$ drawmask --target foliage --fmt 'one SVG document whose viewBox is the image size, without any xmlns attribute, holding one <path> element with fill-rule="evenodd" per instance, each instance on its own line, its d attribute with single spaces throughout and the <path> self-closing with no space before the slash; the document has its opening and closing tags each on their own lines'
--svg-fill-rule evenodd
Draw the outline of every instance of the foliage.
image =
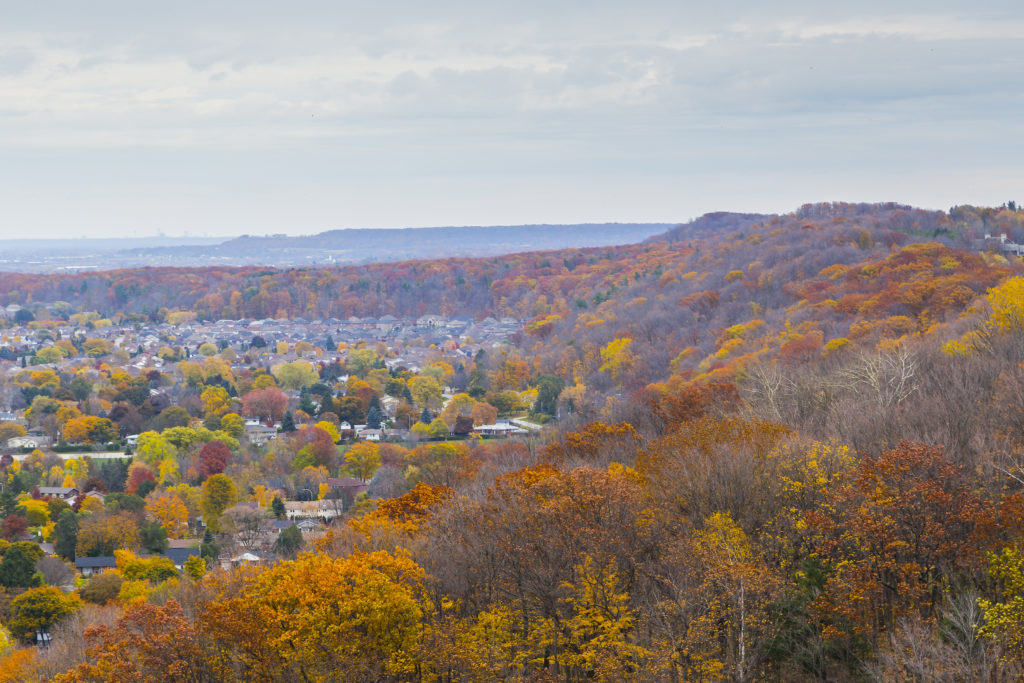
<svg viewBox="0 0 1024 683">
<path fill-rule="evenodd" d="M 128 513 L 104 513 L 89 515 L 82 520 L 77 536 L 76 557 L 112 556 L 117 549 L 137 549 L 140 545 L 139 530 L 136 522 Z"/>
<path fill-rule="evenodd" d="M 65 510 L 61 512 L 56 524 L 53 536 L 54 547 L 56 554 L 67 560 L 73 560 L 75 557 L 75 552 L 79 527 L 78 517 L 70 510 Z"/>
<path fill-rule="evenodd" d="M 361 441 L 354 444 L 345 452 L 344 457 L 347 469 L 358 479 L 369 480 L 381 464 L 378 445 L 372 442 Z"/>
<path fill-rule="evenodd" d="M 223 474 L 214 474 L 205 481 L 202 488 L 202 495 L 200 504 L 204 515 L 205 521 L 211 528 L 216 529 L 222 512 L 237 502 L 237 492 L 233 481 Z"/>
<path fill-rule="evenodd" d="M 53 587 L 31 588 L 15 598 L 10 604 L 10 617 L 7 622 L 7 627 L 13 635 L 25 642 L 33 642 L 37 630 L 49 631 L 51 627 L 69 615 L 81 608 L 81 601 L 73 595 L 65 595 L 60 589 Z"/>
<path fill-rule="evenodd" d="M 35 562 L 20 547 L 14 546 L 7 549 L 0 563 L 0 586 L 11 588 L 36 586 L 40 583 L 36 575 Z"/>
<path fill-rule="evenodd" d="M 79 590 L 80 597 L 87 602 L 102 605 L 110 603 L 117 599 L 123 582 L 122 575 L 112 572 L 104 572 L 90 578 Z"/>
<path fill-rule="evenodd" d="M 304 540 L 298 527 L 293 524 L 280 532 L 274 544 L 274 549 L 279 555 L 289 558 L 294 558 L 304 546 Z"/>
<path fill-rule="evenodd" d="M 220 643 L 240 643 L 239 631 L 248 633 L 253 623 L 264 626 L 248 645 L 248 653 L 270 648 L 285 666 L 300 667 L 311 680 L 330 680 L 340 676 L 348 680 L 365 680 L 413 673 L 421 632 L 419 624 L 424 608 L 418 596 L 424 573 L 410 558 L 379 552 L 336 559 L 306 553 L 293 562 L 283 562 L 245 578 L 239 593 L 208 605 L 210 636 Z M 245 651 L 238 651 L 247 665 L 257 665 Z"/>
</svg>

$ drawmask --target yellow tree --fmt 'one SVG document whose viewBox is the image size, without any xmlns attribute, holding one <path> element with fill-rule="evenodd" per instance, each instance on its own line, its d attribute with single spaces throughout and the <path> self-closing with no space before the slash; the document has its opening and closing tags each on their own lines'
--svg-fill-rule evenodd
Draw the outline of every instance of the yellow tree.
<svg viewBox="0 0 1024 683">
<path fill-rule="evenodd" d="M 200 397 L 203 405 L 204 418 L 208 418 L 212 416 L 220 416 L 227 412 L 229 405 L 230 397 L 226 389 L 223 386 L 216 385 L 205 388 Z"/>
<path fill-rule="evenodd" d="M 214 474 L 205 481 L 202 488 L 201 507 L 206 522 L 213 531 L 219 531 L 219 519 L 222 512 L 237 502 L 237 490 L 232 480 L 223 474 Z"/>
<path fill-rule="evenodd" d="M 626 375 L 632 368 L 635 362 L 635 355 L 631 349 L 633 339 L 624 337 L 615 339 L 601 349 L 600 354 L 602 364 L 599 369 L 604 372 L 608 372 L 617 383 L 621 384 Z"/>
<path fill-rule="evenodd" d="M 137 549 L 140 544 L 138 528 L 134 519 L 127 513 L 114 514 L 101 513 L 87 515 L 81 522 L 77 537 L 76 556 L 111 556 L 116 549 Z"/>
<path fill-rule="evenodd" d="M 308 362 L 301 361 L 295 361 L 288 363 L 283 363 L 272 366 L 271 370 L 274 376 L 283 388 L 287 389 L 296 390 L 305 386 L 309 386 L 320 380 L 318 374 Z"/>
<path fill-rule="evenodd" d="M 995 332 L 1006 332 L 1024 329 L 1024 277 L 1010 277 L 987 292 L 986 301 L 991 309 L 988 324 L 989 329 Z"/>
<path fill-rule="evenodd" d="M 325 555 L 304 554 L 294 561 L 279 563 L 270 568 L 243 576 L 243 585 L 222 592 L 220 598 L 204 606 L 201 626 L 216 645 L 232 650 L 232 659 L 242 664 L 250 679 L 256 678 L 264 657 L 281 660 L 284 666 L 302 672 L 302 679 L 313 681 L 344 680 L 403 680 L 416 672 L 424 611 L 420 597 L 425 573 L 410 557 L 377 552 L 357 553 L 344 558 L 332 558 Z"/>
<path fill-rule="evenodd" d="M 692 550 L 702 581 L 692 599 L 703 607 L 691 622 L 686 636 L 687 648 L 697 668 L 688 674 L 723 676 L 737 680 L 747 680 L 754 675 L 754 666 L 761 660 L 771 632 L 769 605 L 776 596 L 777 579 L 755 555 L 748 537 L 727 513 L 715 513 L 705 519 L 703 528 L 692 533 Z"/>
<path fill-rule="evenodd" d="M 587 555 L 583 562 L 575 567 L 575 581 L 563 585 L 572 594 L 565 601 L 572 610 L 572 616 L 566 624 L 569 635 L 564 663 L 576 669 L 587 679 L 601 681 L 627 680 L 643 669 L 643 663 L 648 654 L 644 648 L 636 644 L 632 634 L 636 623 L 629 604 L 629 595 L 622 587 L 614 562 L 599 563 Z"/>
<path fill-rule="evenodd" d="M 351 446 L 344 455 L 347 468 L 356 477 L 365 481 L 371 478 L 381 464 L 378 444 L 370 442 L 360 441 Z"/>
<path fill-rule="evenodd" d="M 145 463 L 152 466 L 156 466 L 163 461 L 177 456 L 177 448 L 163 435 L 154 431 L 147 431 L 139 435 L 136 446 L 136 454 Z"/>
<path fill-rule="evenodd" d="M 453 396 L 445 405 L 444 409 L 441 414 L 441 417 L 450 428 L 454 426 L 458 417 L 463 416 L 470 416 L 477 401 L 472 397 L 465 393 L 460 393 Z"/>
<path fill-rule="evenodd" d="M 227 433 L 238 440 L 244 433 L 244 429 L 245 423 L 243 418 L 236 413 L 226 413 L 221 420 L 221 430 Z"/>
<path fill-rule="evenodd" d="M 340 442 L 341 437 L 337 427 L 332 423 L 328 421 L 320 421 L 315 424 L 315 426 L 325 431 L 335 443 Z"/>
<path fill-rule="evenodd" d="M 187 530 L 189 515 L 187 507 L 180 497 L 173 493 L 153 491 L 147 498 L 145 511 L 152 517 L 167 531 L 168 537 L 176 539 L 181 538 L 183 533 Z"/>
</svg>

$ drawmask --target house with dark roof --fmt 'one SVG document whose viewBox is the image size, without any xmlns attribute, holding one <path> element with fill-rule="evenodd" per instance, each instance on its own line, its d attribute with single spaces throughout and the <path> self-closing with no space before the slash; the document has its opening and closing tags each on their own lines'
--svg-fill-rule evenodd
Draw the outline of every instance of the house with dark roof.
<svg viewBox="0 0 1024 683">
<path fill-rule="evenodd" d="M 112 556 L 102 556 L 98 557 L 77 557 L 75 560 L 75 568 L 86 578 L 102 573 L 107 570 L 116 568 L 116 558 Z"/>
<path fill-rule="evenodd" d="M 285 530 L 296 525 L 295 521 L 289 519 L 285 520 L 273 520 L 270 526 L 273 534 L 278 535 Z"/>
<path fill-rule="evenodd" d="M 39 494 L 43 496 L 49 496 L 63 500 L 70 500 L 75 498 L 79 495 L 79 491 L 77 488 L 69 487 L 38 487 Z"/>
<path fill-rule="evenodd" d="M 163 556 L 171 559 L 175 566 L 179 571 L 183 569 L 186 561 L 192 557 L 199 557 L 201 553 L 200 547 L 169 547 L 164 551 Z"/>
</svg>

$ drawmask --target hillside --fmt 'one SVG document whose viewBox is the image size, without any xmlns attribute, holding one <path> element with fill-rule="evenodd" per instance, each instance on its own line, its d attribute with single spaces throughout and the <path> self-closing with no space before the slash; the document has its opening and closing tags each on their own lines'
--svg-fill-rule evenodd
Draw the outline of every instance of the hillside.
<svg viewBox="0 0 1024 683">
<path fill-rule="evenodd" d="M 459 256 L 490 256 L 529 250 L 536 251 L 577 247 L 595 247 L 635 243 L 671 228 L 671 224 L 639 224 L 608 223 L 602 224 L 479 226 L 384 229 L 353 229 L 333 230 L 306 236 L 243 236 L 214 245 L 205 244 L 186 247 L 135 249 L 124 255 L 158 264 L 172 258 L 186 265 L 268 265 L 277 266 L 368 263 L 414 259 L 435 259 Z"/>
<path fill-rule="evenodd" d="M 1024 226 L 1024 211 L 959 207 L 949 214 L 894 205 L 824 204 L 779 216 L 712 214 L 639 244 L 316 269 L 184 268 L 1 278 L 0 297 L 27 306 L 5 322 L 0 354 L 0 395 L 8 408 L 0 425 L 0 586 L 0 677 L 18 681 L 199 680 L 509 681 L 678 680 L 1020 680 L 1024 669 L 1019 640 L 1024 617 L 1024 261 L 977 239 L 994 230 L 1012 236 Z M 113 565 L 67 594 L 75 560 Z M 426 311 L 464 319 L 449 328 L 445 321 L 376 320 L 387 312 L 406 318 Z M 39 627 L 50 629 L 53 648 L 31 646 Z M 375 316 L 344 326 L 312 317 Z M 53 542 L 56 556 L 46 557 L 37 537 Z"/>
</svg>

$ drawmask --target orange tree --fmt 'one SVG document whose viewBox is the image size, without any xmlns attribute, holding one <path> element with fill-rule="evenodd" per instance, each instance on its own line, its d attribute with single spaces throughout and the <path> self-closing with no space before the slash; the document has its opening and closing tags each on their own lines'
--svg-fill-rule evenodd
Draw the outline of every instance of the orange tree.
<svg viewBox="0 0 1024 683">
<path fill-rule="evenodd" d="M 904 441 L 896 448 L 884 452 L 877 458 L 865 458 L 853 472 L 830 491 L 825 501 L 806 516 L 813 535 L 816 556 L 824 563 L 826 577 L 814 606 L 825 637 L 853 648 L 877 639 L 878 635 L 894 628 L 899 618 L 914 613 L 933 619 L 946 587 L 962 576 L 981 573 L 984 553 L 994 541 L 995 506 L 975 494 L 963 469 L 946 461 L 940 448 Z"/>
</svg>

